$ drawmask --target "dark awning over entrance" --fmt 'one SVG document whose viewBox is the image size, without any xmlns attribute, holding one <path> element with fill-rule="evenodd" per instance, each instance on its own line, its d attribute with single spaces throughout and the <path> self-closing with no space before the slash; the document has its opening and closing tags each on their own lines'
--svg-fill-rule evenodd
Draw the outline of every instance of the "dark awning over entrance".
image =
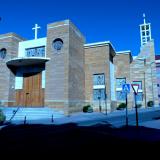
<svg viewBox="0 0 160 160">
<path fill-rule="evenodd" d="M 24 66 L 28 66 L 32 65 L 43 64 L 48 61 L 50 60 L 50 58 L 40 57 L 25 57 L 21 58 L 15 58 L 10 60 L 6 62 L 7 66 L 19 67 Z"/>
</svg>

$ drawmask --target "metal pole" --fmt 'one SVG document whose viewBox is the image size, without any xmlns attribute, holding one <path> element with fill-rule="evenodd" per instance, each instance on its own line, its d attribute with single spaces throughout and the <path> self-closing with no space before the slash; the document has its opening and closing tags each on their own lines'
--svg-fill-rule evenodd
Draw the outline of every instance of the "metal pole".
<svg viewBox="0 0 160 160">
<path fill-rule="evenodd" d="M 98 97 L 99 103 L 99 110 L 101 113 L 100 108 L 100 97 Z"/>
<path fill-rule="evenodd" d="M 106 112 L 106 116 L 108 114 L 107 111 L 107 94 L 105 92 L 105 102 Z"/>
<path fill-rule="evenodd" d="M 126 126 L 128 126 L 128 105 L 127 92 L 126 93 Z"/>
<path fill-rule="evenodd" d="M 101 106 L 101 98 L 100 96 L 99 101 L 100 113 L 102 111 Z"/>
<path fill-rule="evenodd" d="M 136 115 L 136 126 L 138 129 L 139 124 L 138 126 L 138 112 L 136 99 L 137 94 L 135 92 L 135 103 Z"/>
</svg>

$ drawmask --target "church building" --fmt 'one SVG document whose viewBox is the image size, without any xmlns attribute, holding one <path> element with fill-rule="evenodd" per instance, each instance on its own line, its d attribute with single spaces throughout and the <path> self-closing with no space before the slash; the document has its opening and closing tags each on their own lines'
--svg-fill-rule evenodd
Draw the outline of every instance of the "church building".
<svg viewBox="0 0 160 160">
<path fill-rule="evenodd" d="M 158 95 L 155 59 L 154 42 L 151 37 L 151 32 L 150 23 L 146 23 L 144 17 L 144 24 L 140 25 L 141 39 L 141 49 L 139 54 L 136 58 L 132 56 L 131 51 L 121 51 L 117 52 L 111 42 L 109 41 L 87 44 L 83 35 L 75 25 L 70 20 L 66 20 L 59 22 L 52 23 L 47 25 L 47 34 L 45 38 L 37 38 L 37 32 L 40 27 L 36 24 L 34 29 L 35 31 L 35 38 L 32 40 L 27 40 L 14 33 L 0 34 L 0 105 L 4 107 L 26 107 L 31 108 L 46 107 L 59 109 L 66 114 L 81 111 L 84 105 L 90 104 L 95 111 L 107 111 L 109 112 L 115 110 L 120 103 L 125 102 L 126 95 L 122 90 L 122 85 L 126 83 L 133 83 L 139 85 L 137 100 L 143 107 L 147 107 L 147 101 L 154 101 L 155 105 L 158 105 Z M 134 107 L 134 96 L 131 88 L 128 97 L 128 107 L 130 108 Z"/>
</svg>

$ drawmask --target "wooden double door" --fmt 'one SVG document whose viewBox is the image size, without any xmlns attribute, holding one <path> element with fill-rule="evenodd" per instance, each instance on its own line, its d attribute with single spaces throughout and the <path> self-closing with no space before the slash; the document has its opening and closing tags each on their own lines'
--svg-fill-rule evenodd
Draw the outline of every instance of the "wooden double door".
<svg viewBox="0 0 160 160">
<path fill-rule="evenodd" d="M 36 73 L 24 73 L 23 76 L 23 89 L 21 90 L 16 91 L 16 99 L 17 105 L 19 105 L 27 107 L 40 107 L 44 106 L 44 89 L 42 89 L 42 72 L 38 72 Z"/>
</svg>

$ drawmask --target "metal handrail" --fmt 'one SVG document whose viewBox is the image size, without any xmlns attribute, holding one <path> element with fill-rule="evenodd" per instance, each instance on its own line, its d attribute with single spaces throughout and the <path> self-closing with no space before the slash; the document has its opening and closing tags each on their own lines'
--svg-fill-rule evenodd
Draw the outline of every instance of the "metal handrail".
<svg viewBox="0 0 160 160">
<path fill-rule="evenodd" d="M 20 105 L 13 114 L 9 121 L 11 121 L 13 119 L 20 108 Z"/>
</svg>

